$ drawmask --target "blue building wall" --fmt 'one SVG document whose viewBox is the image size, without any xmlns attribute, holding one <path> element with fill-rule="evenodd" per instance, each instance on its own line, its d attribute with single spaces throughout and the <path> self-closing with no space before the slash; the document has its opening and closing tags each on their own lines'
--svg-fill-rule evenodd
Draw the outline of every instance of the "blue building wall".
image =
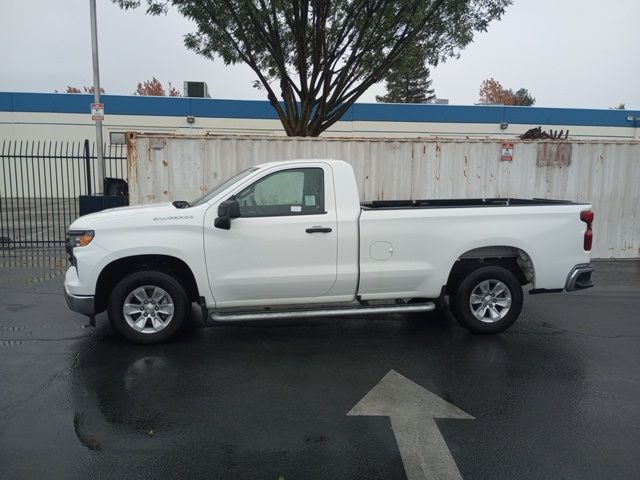
<svg viewBox="0 0 640 480">
<path fill-rule="evenodd" d="M 640 117 L 640 111 L 617 110 L 500 106 L 469 106 L 447 105 L 357 103 L 349 109 L 342 121 L 462 123 L 497 124 L 502 123 L 532 125 L 627 127 L 637 126 L 637 121 L 629 121 L 628 117 Z M 277 120 L 277 115 L 268 101 L 134 96 L 103 95 L 102 100 L 105 105 L 105 115 L 175 116 L 184 117 L 191 115 L 202 118 L 256 119 Z M 0 112 L 16 112 L 67 113 L 87 114 L 94 96 L 85 94 L 64 94 L 0 92 Z"/>
</svg>

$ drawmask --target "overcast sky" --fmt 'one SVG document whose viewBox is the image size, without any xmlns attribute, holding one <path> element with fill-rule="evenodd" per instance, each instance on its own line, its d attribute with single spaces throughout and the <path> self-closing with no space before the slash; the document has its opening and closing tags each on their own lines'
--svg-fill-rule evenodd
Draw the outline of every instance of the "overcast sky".
<svg viewBox="0 0 640 480">
<path fill-rule="evenodd" d="M 585 1 L 581 0 L 516 0 L 501 20 L 490 25 L 488 32 L 479 34 L 460 56 L 432 69 L 433 85 L 439 98 L 449 98 L 452 104 L 472 104 L 478 100 L 478 88 L 483 79 L 494 77 L 506 87 L 515 90 L 523 86 L 532 93 L 538 106 L 563 107 L 607 108 L 624 102 L 628 108 L 640 110 L 640 0 Z M 108 94 L 132 94 L 138 82 L 155 76 L 163 82 L 171 81 L 181 89 L 183 80 L 206 81 L 213 98 L 265 99 L 265 92 L 253 89 L 254 73 L 243 65 L 227 67 L 220 61 L 212 62 L 199 57 L 183 46 L 182 36 L 194 28 L 173 10 L 167 16 L 147 17 L 142 10 L 124 12 L 107 0 L 97 0 L 101 82 Z M 91 56 L 88 0 L 1 0 L 0 15 L 0 91 L 52 92 L 65 90 L 67 85 L 79 86 L 92 84 Z M 359 101 L 375 101 L 375 95 L 384 92 L 383 84 L 379 84 L 370 89 Z"/>
</svg>

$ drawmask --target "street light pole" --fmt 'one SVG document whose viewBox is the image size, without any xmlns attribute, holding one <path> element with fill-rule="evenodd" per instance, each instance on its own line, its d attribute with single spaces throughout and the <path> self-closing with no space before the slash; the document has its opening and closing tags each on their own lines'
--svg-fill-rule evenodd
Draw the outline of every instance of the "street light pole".
<svg viewBox="0 0 640 480">
<path fill-rule="evenodd" d="M 90 0 L 91 32 L 92 54 L 93 69 L 94 103 L 100 104 L 100 85 L 99 72 L 98 49 L 97 31 L 96 8 L 96 0 Z M 104 189 L 105 167 L 103 151 L 102 124 L 102 119 L 95 119 L 96 127 L 96 146 L 98 159 L 96 177 L 97 175 L 97 186 L 96 193 L 100 194 L 104 193 Z"/>
</svg>

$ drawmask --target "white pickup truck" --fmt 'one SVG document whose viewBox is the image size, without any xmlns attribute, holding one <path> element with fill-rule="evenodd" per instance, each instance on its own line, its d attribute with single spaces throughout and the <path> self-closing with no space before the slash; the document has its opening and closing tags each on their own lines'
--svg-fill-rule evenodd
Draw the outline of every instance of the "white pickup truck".
<svg viewBox="0 0 640 480">
<path fill-rule="evenodd" d="M 592 286 L 590 256 L 593 214 L 590 205 L 563 201 L 532 199 L 411 200 L 360 202 L 352 166 L 343 161 L 318 159 L 268 163 L 244 170 L 192 202 L 184 201 L 110 209 L 75 219 L 66 236 L 71 263 L 63 283 L 69 308 L 92 317 L 105 309 L 115 330 L 136 343 L 155 343 L 171 339 L 189 317 L 193 301 L 199 303 L 206 318 L 214 321 L 313 316 L 336 316 L 433 311 L 438 300 L 448 295 L 452 312 L 461 325 L 475 332 L 494 333 L 508 328 L 520 314 L 523 301 L 522 285 L 532 284 L 531 293 L 570 291 Z"/>
</svg>

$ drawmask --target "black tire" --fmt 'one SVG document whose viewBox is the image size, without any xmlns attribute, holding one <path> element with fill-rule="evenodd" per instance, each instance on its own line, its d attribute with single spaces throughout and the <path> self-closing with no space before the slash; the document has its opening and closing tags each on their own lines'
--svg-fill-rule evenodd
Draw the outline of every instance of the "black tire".
<svg viewBox="0 0 640 480">
<path fill-rule="evenodd" d="M 136 272 L 131 274 L 119 281 L 111 293 L 108 301 L 107 310 L 109 320 L 117 332 L 133 343 L 142 344 L 154 344 L 168 341 L 176 335 L 190 314 L 191 306 L 188 296 L 183 288 L 175 278 L 165 273 L 158 271 L 149 270 Z M 173 313 L 171 319 L 168 315 L 162 315 L 163 320 L 168 320 L 165 326 L 155 332 L 155 319 L 152 323 L 151 317 L 148 321 L 142 320 L 147 327 L 140 331 L 131 326 L 125 317 L 124 309 L 125 301 L 133 291 L 143 286 L 147 287 L 158 288 L 158 292 L 164 291 L 167 295 L 163 296 L 155 310 L 159 310 L 158 317 L 163 313 L 161 309 L 169 304 L 173 304 Z M 136 312 L 129 317 L 134 320 L 141 319 Z M 157 290 L 144 289 L 149 297 Z M 155 315 L 151 306 L 151 311 L 144 310 L 144 314 Z M 140 306 L 145 308 L 141 300 Z"/>
<path fill-rule="evenodd" d="M 523 303 L 523 296 L 521 284 L 515 274 L 500 266 L 484 266 L 469 272 L 454 289 L 454 293 L 450 297 L 450 304 L 453 315 L 462 326 L 475 333 L 499 333 L 510 327 L 517 319 L 521 311 Z M 511 301 L 507 311 L 502 318 L 491 320 L 491 310 L 502 316 L 504 307 L 498 303 L 507 304 L 503 301 L 506 296 L 500 294 L 495 298 L 498 304 L 494 303 L 492 308 L 484 308 L 485 320 L 477 319 L 470 304 L 472 293 L 488 280 L 490 285 L 497 285 L 491 282 L 500 282 L 507 287 Z M 477 311 L 481 309 L 482 303 L 478 303 Z"/>
</svg>

